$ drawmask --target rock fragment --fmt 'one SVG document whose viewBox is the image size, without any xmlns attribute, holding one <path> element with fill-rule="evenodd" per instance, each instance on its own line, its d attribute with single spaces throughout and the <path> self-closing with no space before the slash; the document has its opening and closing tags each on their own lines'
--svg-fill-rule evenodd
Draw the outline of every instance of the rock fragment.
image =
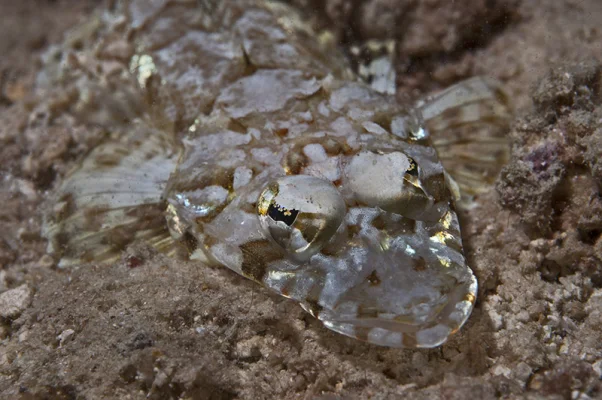
<svg viewBox="0 0 602 400">
<path fill-rule="evenodd" d="M 18 317 L 30 304 L 32 300 L 32 291 L 26 283 L 16 288 L 7 291 L 0 294 L 0 317 L 6 319 L 13 319 Z"/>
</svg>

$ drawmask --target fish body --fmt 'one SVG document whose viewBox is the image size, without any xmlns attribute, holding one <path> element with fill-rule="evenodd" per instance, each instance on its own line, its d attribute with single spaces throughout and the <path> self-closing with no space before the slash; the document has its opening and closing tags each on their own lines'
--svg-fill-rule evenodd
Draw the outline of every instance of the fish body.
<svg viewBox="0 0 602 400">
<path fill-rule="evenodd" d="M 499 125 L 506 117 L 501 93 L 495 84 L 476 77 L 412 107 L 403 106 L 353 76 L 342 54 L 284 13 L 282 6 L 243 0 L 226 2 L 131 1 L 119 3 L 112 21 L 119 21 L 122 36 L 130 38 L 133 50 L 122 64 L 127 66 L 119 93 L 128 93 L 131 110 L 115 130 L 121 133 L 97 148 L 65 179 L 46 218 L 45 233 L 49 240 L 49 251 L 58 257 L 60 267 L 113 260 L 131 242 L 141 239 L 163 252 L 225 267 L 299 303 L 329 329 L 379 345 L 410 348 L 439 346 L 464 324 L 476 302 L 477 280 L 465 260 L 456 209 L 458 186 L 441 163 L 431 132 L 471 127 L 485 121 Z M 450 152 L 483 141 L 483 132 L 466 129 L 461 139 L 445 142 Z M 78 85 L 103 91 L 101 82 L 87 75 Z M 84 121 L 99 117 L 97 111 L 78 114 Z M 499 155 L 490 163 L 499 165 Z"/>
</svg>

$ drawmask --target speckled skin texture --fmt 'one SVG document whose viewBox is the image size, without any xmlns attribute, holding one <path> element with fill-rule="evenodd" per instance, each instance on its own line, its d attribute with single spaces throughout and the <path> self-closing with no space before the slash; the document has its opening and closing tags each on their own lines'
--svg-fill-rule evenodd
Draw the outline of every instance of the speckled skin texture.
<svg viewBox="0 0 602 400">
<path fill-rule="evenodd" d="M 2 34 L 20 44 L 1 60 L 4 69 L 0 113 L 2 226 L 0 235 L 1 290 L 16 289 L 25 282 L 34 290 L 33 302 L 14 319 L 2 321 L 0 332 L 0 392 L 7 398 L 196 398 L 453 398 L 598 398 L 600 394 L 601 312 L 599 270 L 600 244 L 596 194 L 600 191 L 599 88 L 599 80 L 587 74 L 572 84 L 583 68 L 565 67 L 542 83 L 535 98 L 529 95 L 532 85 L 560 63 L 600 57 L 599 37 L 600 5 L 597 1 L 548 2 L 525 0 L 514 11 L 520 18 L 475 49 L 459 51 L 451 61 L 441 62 L 434 56 L 434 66 L 455 76 L 485 72 L 504 80 L 518 108 L 527 114 L 512 132 L 517 139 L 515 164 L 527 164 L 520 176 L 508 173 L 499 183 L 500 198 L 495 191 L 479 197 L 478 207 L 461 214 L 467 255 L 481 283 L 478 301 L 468 326 L 439 350 L 427 351 L 382 349 L 331 333 L 291 302 L 268 294 L 253 283 L 222 269 L 199 269 L 195 263 L 175 263 L 140 246 L 131 248 L 122 260 L 109 267 L 64 273 L 54 270 L 45 255 L 46 241 L 40 238 L 40 207 L 48 188 L 58 185 L 63 175 L 106 134 L 102 127 L 83 125 L 65 111 L 62 86 L 38 99 L 31 91 L 33 63 L 18 63 L 36 48 L 21 31 Z M 548 194 L 544 181 L 526 185 L 521 176 L 537 176 L 543 169 L 529 157 L 529 145 L 552 143 L 566 154 L 552 152 L 555 167 L 567 171 L 559 180 L 560 196 L 552 202 L 553 217 L 520 221 L 524 213 L 514 205 L 525 204 L 534 186 Z M 61 24 L 76 20 L 72 5 L 58 2 L 52 8 Z M 38 18 L 49 13 L 19 13 L 26 26 L 44 26 Z M 432 24 L 414 19 L 427 32 Z M 572 95 L 567 86 L 587 95 Z M 534 99 L 541 106 L 536 110 L 530 108 Z M 439 20 L 433 32 L 446 25 Z M 457 9 L 468 16 L 471 9 Z M 562 135 L 575 139 L 565 143 Z M 502 197 L 508 209 L 499 206 Z"/>
</svg>

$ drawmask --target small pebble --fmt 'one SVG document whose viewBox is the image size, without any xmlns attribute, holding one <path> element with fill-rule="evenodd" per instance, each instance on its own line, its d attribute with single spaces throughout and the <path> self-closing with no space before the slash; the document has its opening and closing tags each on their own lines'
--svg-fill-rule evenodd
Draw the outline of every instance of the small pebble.
<svg viewBox="0 0 602 400">
<path fill-rule="evenodd" d="M 59 347 L 61 347 L 71 341 L 75 332 L 73 329 L 68 329 L 61 332 L 57 337 L 58 342 L 59 340 Z"/>
<path fill-rule="evenodd" d="M 26 283 L 16 288 L 7 291 L 0 294 L 0 317 L 7 319 L 13 319 L 18 317 L 30 304 L 32 300 L 32 292 Z"/>
</svg>

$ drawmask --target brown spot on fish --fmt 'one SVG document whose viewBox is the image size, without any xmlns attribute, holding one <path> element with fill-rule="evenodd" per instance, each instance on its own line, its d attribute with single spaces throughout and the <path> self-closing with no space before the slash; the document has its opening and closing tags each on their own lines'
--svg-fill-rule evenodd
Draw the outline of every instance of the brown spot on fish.
<svg viewBox="0 0 602 400">
<path fill-rule="evenodd" d="M 67 232 L 63 231 L 58 233 L 57 233 L 54 238 L 54 243 L 53 243 L 59 257 L 62 257 L 68 249 L 68 245 L 70 241 L 70 236 Z"/>
<path fill-rule="evenodd" d="M 274 134 L 280 137 L 285 137 L 287 136 L 289 131 L 288 128 L 276 128 L 278 129 L 274 129 L 273 132 Z"/>
<path fill-rule="evenodd" d="M 391 128 L 392 120 L 394 114 L 388 113 L 378 113 L 372 117 L 372 122 L 376 123 L 377 124 L 390 133 L 391 132 Z"/>
<path fill-rule="evenodd" d="M 294 286 L 294 282 L 295 283 L 293 279 L 290 279 L 286 281 L 280 291 L 280 293 L 284 296 L 289 297 L 290 295 L 291 290 Z"/>
<path fill-rule="evenodd" d="M 188 255 L 191 255 L 198 247 L 198 240 L 193 234 L 188 231 L 186 231 L 183 236 L 182 235 L 181 241 L 188 253 Z M 205 246 L 207 244 L 207 240 L 211 236 L 207 236 L 205 242 Z"/>
<path fill-rule="evenodd" d="M 108 154 L 105 153 L 97 155 L 94 161 L 97 165 L 99 167 L 113 167 L 118 165 L 122 159 L 124 157 L 114 154 Z"/>
<path fill-rule="evenodd" d="M 451 125 L 455 125 L 462 121 L 463 108 L 453 107 L 451 107 L 440 114 L 437 118 L 439 118 L 445 121 L 449 124 Z"/>
<path fill-rule="evenodd" d="M 161 205 L 158 206 L 154 204 L 150 204 L 146 205 L 141 205 L 141 206 L 129 209 L 125 214 L 130 217 L 133 217 L 138 219 L 137 223 L 142 224 L 141 227 L 148 228 L 152 226 L 158 227 L 164 225 L 164 214 L 165 206 Z"/>
<path fill-rule="evenodd" d="M 208 235 L 204 237 L 203 243 L 206 248 L 209 248 L 219 243 L 219 239 L 218 239 L 213 236 L 209 235 Z"/>
<path fill-rule="evenodd" d="M 378 216 L 371 221 L 371 225 L 375 228 L 379 230 L 384 230 L 387 224 L 382 214 L 379 214 Z"/>
<path fill-rule="evenodd" d="M 423 271 L 425 271 L 427 268 L 427 264 L 425 259 L 421 257 L 414 259 L 413 265 L 413 269 L 418 272 Z"/>
<path fill-rule="evenodd" d="M 356 338 L 363 341 L 368 341 L 369 333 L 373 329 L 369 327 L 357 326 L 354 329 L 354 333 Z"/>
<path fill-rule="evenodd" d="M 241 245 L 240 248 L 243 254 L 243 260 L 241 268 L 242 272 L 245 276 L 258 282 L 262 281 L 266 273 L 268 265 L 272 262 L 282 259 L 283 255 L 276 246 L 267 240 L 258 240 L 256 241 L 248 242 Z"/>
<path fill-rule="evenodd" d="M 374 319 L 378 318 L 378 312 L 375 308 L 371 307 L 363 307 L 362 304 L 359 304 L 358 307 L 356 314 L 359 319 Z"/>
<path fill-rule="evenodd" d="M 300 174 L 303 169 L 309 165 L 309 161 L 307 157 L 302 151 L 297 151 L 296 149 L 292 149 L 292 150 L 288 152 L 284 160 L 284 164 L 283 166 L 288 176 L 289 175 L 293 175 Z"/>
<path fill-rule="evenodd" d="M 375 269 L 367 278 L 367 279 L 371 286 L 377 286 L 382 282 L 376 273 Z"/>
<path fill-rule="evenodd" d="M 407 332 L 402 334 L 402 339 L 401 341 L 403 346 L 409 348 L 416 348 L 418 343 L 416 337 L 415 333 Z"/>
<path fill-rule="evenodd" d="M 229 120 L 228 125 L 228 130 L 243 134 L 247 134 L 247 127 L 237 119 L 233 118 Z"/>
<path fill-rule="evenodd" d="M 336 156 L 342 154 L 346 154 L 352 151 L 350 146 L 346 142 L 330 137 L 325 137 L 319 142 L 323 147 L 329 156 Z"/>
<path fill-rule="evenodd" d="M 347 230 L 349 239 L 351 239 L 355 237 L 361 230 L 361 228 L 357 225 L 348 225 L 348 229 Z"/>
<path fill-rule="evenodd" d="M 211 185 L 215 185 L 220 186 L 224 188 L 229 191 L 233 188 L 234 173 L 234 169 L 226 168 L 215 168 L 212 179 Z"/>
<path fill-rule="evenodd" d="M 241 204 L 240 209 L 245 212 L 251 214 L 255 215 L 257 208 L 257 204 L 256 202 L 252 203 L 245 202 L 241 202 Z"/>
</svg>

